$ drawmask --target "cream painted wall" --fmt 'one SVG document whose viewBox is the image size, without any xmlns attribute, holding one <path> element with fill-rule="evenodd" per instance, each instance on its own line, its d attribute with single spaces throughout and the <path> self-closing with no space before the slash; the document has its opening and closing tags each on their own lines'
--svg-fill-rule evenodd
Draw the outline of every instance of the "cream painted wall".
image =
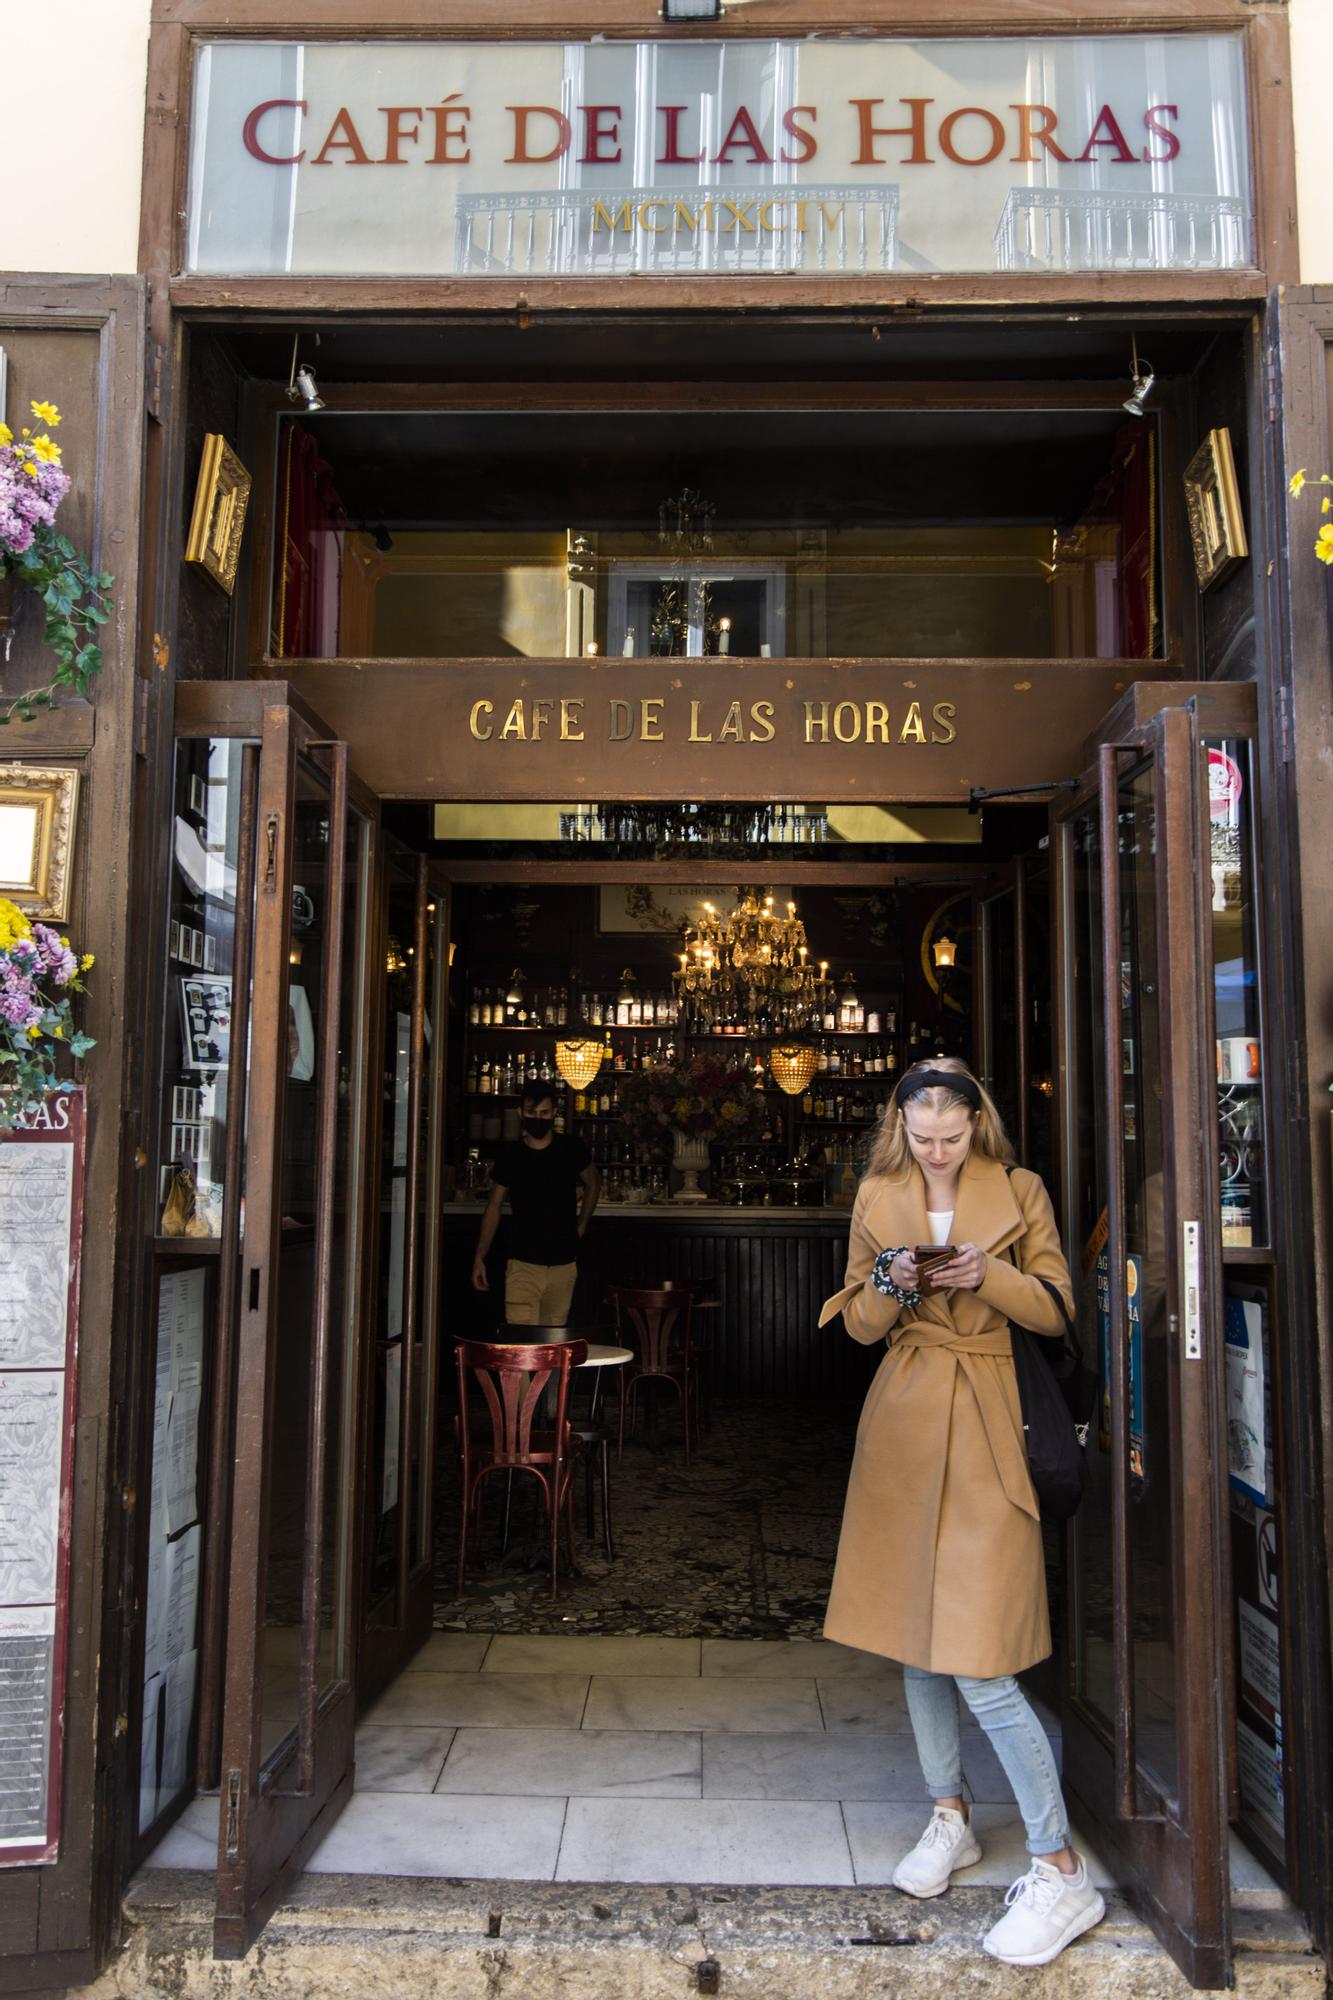
<svg viewBox="0 0 1333 2000">
<path fill-rule="evenodd" d="M 1298 195 L 1301 282 L 1308 284 L 1333 284 L 1333 133 L 1328 114 L 1328 85 L 1333 73 L 1333 0 L 1289 0 Z"/>
<path fill-rule="evenodd" d="M 0 123 L 0 270 L 72 273 L 133 273 L 138 267 L 138 235 L 150 0 L 8 0 L 2 9 L 6 113 Z"/>
</svg>

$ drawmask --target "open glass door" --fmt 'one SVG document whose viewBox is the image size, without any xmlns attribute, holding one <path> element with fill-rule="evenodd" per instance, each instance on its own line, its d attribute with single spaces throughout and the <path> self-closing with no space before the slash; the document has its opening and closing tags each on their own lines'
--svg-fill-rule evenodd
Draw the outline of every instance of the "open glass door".
<svg viewBox="0 0 1333 2000">
<path fill-rule="evenodd" d="M 438 1390 L 438 1316 L 443 1096 L 448 1024 L 449 903 L 447 885 L 436 881 L 425 859 L 388 838 L 383 843 L 373 967 L 378 989 L 373 1041 L 381 1066 L 376 1219 L 371 1241 L 370 1334 L 366 1344 L 364 1402 L 370 1425 L 363 1506 L 357 1682 L 362 1707 L 398 1672 L 430 1633 L 433 1607 L 432 1532 L 435 1415 Z"/>
<path fill-rule="evenodd" d="M 1121 1878 L 1191 1982 L 1209 1987 L 1229 1984 L 1230 1639 L 1224 1592 L 1228 1572 L 1223 1305 L 1215 1110 L 1207 753 L 1191 701 L 1119 730 L 1052 824 L 1058 934 L 1058 1041 L 1062 1071 L 1062 1173 L 1067 1250 L 1078 1283 L 1085 1353 L 1099 1355 L 1103 1390 L 1099 1420 L 1089 1444 L 1090 1486 L 1072 1532 L 1064 1739 L 1066 1784 L 1120 1864 Z"/>
<path fill-rule="evenodd" d="M 263 708 L 254 830 L 247 1115 L 235 1328 L 236 1359 L 215 1952 L 221 1958 L 243 1955 L 296 1870 L 344 1805 L 352 1783 L 352 1532 L 356 1481 L 355 1395 L 364 1152 L 365 942 L 369 916 L 370 816 L 353 802 L 345 745 L 321 740 L 299 712 L 281 704 Z"/>
</svg>

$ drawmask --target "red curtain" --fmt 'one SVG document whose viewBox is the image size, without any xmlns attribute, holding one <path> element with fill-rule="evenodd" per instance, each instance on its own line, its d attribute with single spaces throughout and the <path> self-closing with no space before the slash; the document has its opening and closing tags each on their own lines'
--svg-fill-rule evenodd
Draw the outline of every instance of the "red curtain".
<svg viewBox="0 0 1333 2000">
<path fill-rule="evenodd" d="M 332 470 L 320 455 L 314 437 L 294 421 L 284 426 L 278 486 L 278 532 L 279 568 L 272 649 L 275 657 L 333 657 L 339 653 L 342 570 L 347 519 L 334 483 Z"/>
<path fill-rule="evenodd" d="M 1093 496 L 1085 519 L 1114 522 L 1120 530 L 1118 578 L 1119 648 L 1122 658 L 1151 658 L 1159 651 L 1159 620 L 1157 574 L 1157 439 L 1152 421 L 1137 420 L 1123 426 L 1117 434 L 1109 467 Z"/>
</svg>

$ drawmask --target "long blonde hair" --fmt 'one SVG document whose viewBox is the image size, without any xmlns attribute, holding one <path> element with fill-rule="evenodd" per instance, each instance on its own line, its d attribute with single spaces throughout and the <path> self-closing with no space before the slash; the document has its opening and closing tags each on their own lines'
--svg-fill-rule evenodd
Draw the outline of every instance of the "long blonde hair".
<svg viewBox="0 0 1333 2000">
<path fill-rule="evenodd" d="M 957 1057 L 937 1056 L 920 1061 L 905 1072 L 885 1110 L 864 1171 L 867 1176 L 905 1177 L 913 1163 L 903 1117 L 903 1101 L 938 1111 L 960 1106 L 972 1113 L 974 1121 L 972 1148 L 984 1157 L 1012 1165 L 1015 1155 L 994 1101 L 964 1061 Z M 915 1073 L 927 1071 L 950 1073 L 967 1079 L 980 1095 L 981 1105 L 975 1112 L 967 1096 L 937 1084 L 913 1092 L 910 1082 Z"/>
</svg>

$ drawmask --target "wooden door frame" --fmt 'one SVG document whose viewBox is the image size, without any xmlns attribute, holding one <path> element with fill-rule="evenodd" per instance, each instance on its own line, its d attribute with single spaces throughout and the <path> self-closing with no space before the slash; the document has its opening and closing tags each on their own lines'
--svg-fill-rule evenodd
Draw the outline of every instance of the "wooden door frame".
<svg viewBox="0 0 1333 2000">
<path fill-rule="evenodd" d="M 1173 1464 L 1172 1487 L 1181 1497 L 1172 1525 L 1172 1563 L 1178 1586 L 1188 1573 L 1186 1551 L 1204 1534 L 1218 1552 L 1214 1594 L 1205 1602 L 1188 1592 L 1174 1622 L 1187 1650 L 1213 1663 L 1194 1691 L 1189 1729 L 1195 1754 L 1181 1760 L 1176 1792 L 1191 1828 L 1182 1842 L 1178 1817 L 1140 1774 L 1135 1752 L 1128 1675 L 1132 1675 L 1131 1605 L 1116 1597 L 1117 1681 L 1112 1741 L 1089 1712 L 1066 1719 L 1066 1741 L 1073 1723 L 1105 1768 L 1085 1767 L 1079 1797 L 1114 1850 L 1120 1853 L 1154 1927 L 1194 1982 L 1210 1986 L 1227 1982 L 1230 1955 L 1229 1904 L 1218 1900 L 1218 1869 L 1226 1865 L 1227 1810 L 1234 1788 L 1234 1697 L 1230 1608 L 1229 1521 L 1224 1469 L 1210 1461 L 1190 1480 Z M 1206 900 L 1200 872 L 1176 883 L 1163 866 L 1165 898 L 1158 909 L 1156 948 L 1171 1016 L 1162 1022 L 1164 1087 L 1175 1113 L 1164 1135 L 1164 1171 L 1178 1161 L 1186 1179 L 1201 1179 L 1202 1192 L 1181 1213 L 1194 1211 L 1201 1230 L 1204 1290 L 1212 1320 L 1220 1327 L 1223 1277 L 1216 1156 L 1199 1146 L 1212 1115 L 1199 1097 L 1202 1054 L 1212 1034 L 1213 1003 L 1206 949 L 1201 951 L 1195 980 L 1173 978 L 1172 940 L 1195 928 L 1206 945 Z M 1129 694 L 1099 732 L 1106 744 L 1157 758 L 1154 723 L 1178 709 L 1185 719 L 1162 733 L 1163 755 L 1171 735 L 1184 765 L 1159 794 L 1158 812 L 1168 815 L 1167 843 L 1197 853 L 1206 828 L 1207 799 L 1197 771 L 1200 742 L 1208 734 L 1256 736 L 1254 695 L 1251 686 L 1206 684 Z M 1101 802 L 1103 848 L 1116 811 L 1105 793 L 1116 752 L 1103 749 L 1100 762 L 1052 815 L 1056 911 L 1063 931 L 1071 905 L 1065 846 L 1069 823 Z M 1057 1030 L 1064 1115 L 1060 1120 L 1061 1167 L 1068 1241 L 1075 1217 L 1069 1066 L 1072 1050 L 1068 939 L 1057 937 Z M 1126 1534 L 1127 1363 L 1120 1343 L 1120 1393 L 1113 1399 L 1112 1540 L 1120 1539 L 1116 1570 L 1127 1588 L 1133 1572 Z M 1215 1444 L 1223 1434 L 1217 1359 L 1206 1349 L 1215 1366 L 1208 1376 L 1175 1378 L 1173 1413 L 1189 1393 L 1198 1422 Z M 1148 1883 L 1171 1882 L 1201 1915 L 1202 1940 L 1183 1935 L 1168 1900 L 1158 1901 Z M 1180 1275 L 1180 1245 L 1167 1238 L 1167 1298 L 1174 1303 Z M 1112 1267 L 1111 1324 L 1123 1317 L 1122 1285 Z M 1118 1077 L 1108 1016 L 1106 1057 L 1114 1107 Z M 1103 910 L 1103 961 L 1112 950 L 1109 933 L 1115 915 Z M 1210 1700 L 1215 1708 L 1211 1732 L 1202 1723 L 1197 1707 Z M 1066 1638 L 1066 1675 L 1073 1662 L 1073 1617 Z M 1202 1823 L 1207 1855 L 1196 1845 L 1193 1826 Z M 1115 1188 L 1108 1193 L 1115 1242 Z M 1213 1634 L 1210 1647 L 1196 1633 L 1201 1626 Z M 1111 999 L 1118 1018 L 1118 985 Z M 1209 1744 L 1219 1762 L 1209 1765 Z"/>
<path fill-rule="evenodd" d="M 0 1992 L 78 1986 L 92 1977 L 115 1935 L 137 1814 L 138 1778 L 123 1720 L 133 1652 L 137 1518 L 139 1428 L 145 1394 L 139 1303 L 146 1286 L 145 1261 L 135 1224 L 148 1193 L 134 1165 L 134 1144 L 153 1145 L 154 1125 L 142 1122 L 140 1021 L 147 988 L 141 907 L 136 900 L 134 841 L 143 810 L 146 774 L 137 754 L 150 712 L 136 650 L 141 584 L 137 554 L 147 513 L 143 485 L 147 288 L 143 279 L 6 275 L 0 288 L 0 336 L 83 334 L 95 343 L 95 402 L 86 409 L 67 407 L 71 469 L 78 471 L 63 530 L 87 545 L 94 569 L 115 572 L 111 621 L 101 635 L 105 669 L 87 701 L 72 699 L 2 732 L 0 758 L 74 766 L 82 776 L 71 932 L 98 958 L 81 1014 L 97 1045 L 86 1063 L 89 1096 L 75 1450 L 69 1521 L 72 1550 L 59 1857 L 49 1865 L 0 1869 Z M 40 620 L 32 638 L 19 634 L 6 680 L 15 688 L 50 677 L 50 654 L 39 644 Z"/>
<path fill-rule="evenodd" d="M 1326 858 L 1333 849 L 1333 813 L 1325 773 L 1330 742 L 1326 682 L 1333 617 L 1328 572 L 1312 556 L 1318 509 L 1287 494 L 1287 480 L 1296 469 L 1333 470 L 1333 287 L 1301 287 L 1273 295 L 1264 334 L 1268 415 L 1260 443 L 1271 542 L 1263 589 L 1270 644 L 1261 653 L 1261 851 L 1268 936 L 1265 1000 L 1269 1045 L 1284 1058 L 1268 1066 L 1273 1151 L 1275 1292 L 1286 1361 L 1277 1384 L 1288 1460 L 1283 1477 L 1282 1615 L 1290 1677 L 1283 1699 L 1284 1740 L 1300 1746 L 1287 1807 L 1289 1888 L 1326 1957 L 1333 1946 L 1333 1838 L 1324 1777 L 1333 1759 L 1333 1688 L 1329 1562 L 1333 1533 L 1333 1190 L 1327 1082 L 1333 1063 L 1327 995 L 1333 988 L 1333 943 L 1327 919 Z"/>
</svg>

